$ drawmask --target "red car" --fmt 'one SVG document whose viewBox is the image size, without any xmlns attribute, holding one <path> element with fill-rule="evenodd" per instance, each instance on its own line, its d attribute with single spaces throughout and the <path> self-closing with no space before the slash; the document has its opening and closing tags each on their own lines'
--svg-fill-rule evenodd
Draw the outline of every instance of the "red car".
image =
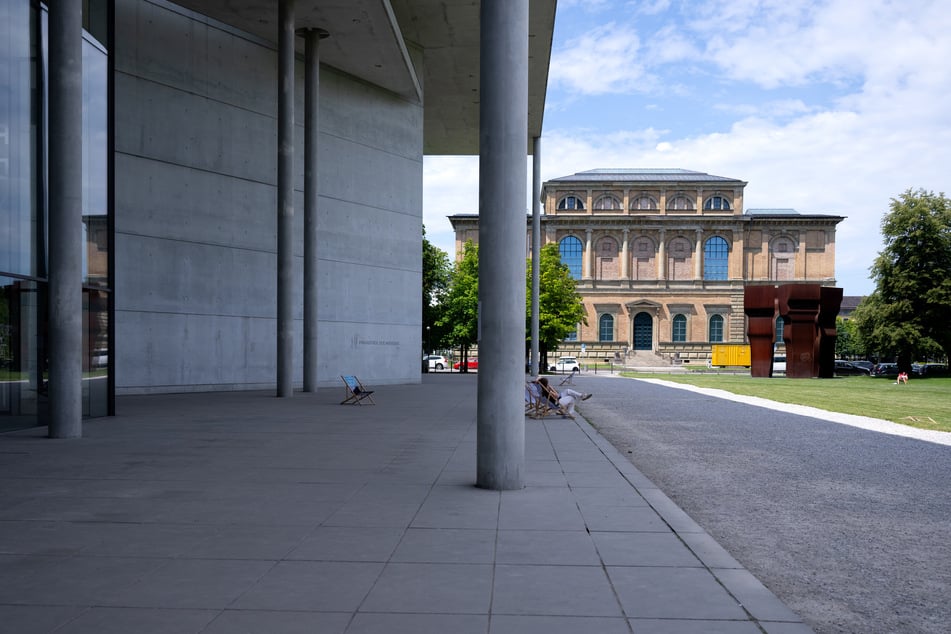
<svg viewBox="0 0 951 634">
<path fill-rule="evenodd" d="M 478 359 L 473 359 L 471 358 L 467 360 L 467 368 L 471 370 L 474 369 L 478 369 Z M 461 362 L 456 362 L 452 367 L 457 370 L 461 368 Z"/>
</svg>

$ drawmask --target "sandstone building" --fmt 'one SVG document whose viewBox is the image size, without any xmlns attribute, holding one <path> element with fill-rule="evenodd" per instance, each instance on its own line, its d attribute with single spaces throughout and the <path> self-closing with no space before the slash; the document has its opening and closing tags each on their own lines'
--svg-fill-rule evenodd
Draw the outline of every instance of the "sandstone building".
<svg viewBox="0 0 951 634">
<path fill-rule="evenodd" d="M 630 363 L 688 363 L 707 363 L 714 343 L 746 343 L 743 286 L 750 284 L 814 283 L 835 286 L 835 229 L 843 216 L 800 213 L 793 209 L 745 209 L 744 200 L 745 181 L 681 169 L 596 169 L 546 181 L 542 188 L 543 213 L 541 217 L 542 244 L 559 243 L 562 260 L 576 277 L 588 318 L 562 346 L 560 351 L 593 358 L 621 358 Z M 449 217 L 456 233 L 457 254 L 467 239 L 478 243 L 478 214 L 458 214 Z M 527 226 L 527 254 L 531 247 L 531 216 Z"/>
</svg>

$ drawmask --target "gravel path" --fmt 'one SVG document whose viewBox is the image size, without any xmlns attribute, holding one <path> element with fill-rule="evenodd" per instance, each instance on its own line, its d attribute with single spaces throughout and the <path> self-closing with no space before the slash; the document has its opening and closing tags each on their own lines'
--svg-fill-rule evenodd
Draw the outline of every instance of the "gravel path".
<svg viewBox="0 0 951 634">
<path fill-rule="evenodd" d="M 831 414 L 820 418 L 790 412 L 791 407 L 776 403 L 772 409 L 642 380 L 585 376 L 576 379 L 577 389 L 595 393 L 578 410 L 636 466 L 818 633 L 951 632 L 951 453 L 946 434 L 938 434 L 944 444 L 830 422 Z"/>
</svg>

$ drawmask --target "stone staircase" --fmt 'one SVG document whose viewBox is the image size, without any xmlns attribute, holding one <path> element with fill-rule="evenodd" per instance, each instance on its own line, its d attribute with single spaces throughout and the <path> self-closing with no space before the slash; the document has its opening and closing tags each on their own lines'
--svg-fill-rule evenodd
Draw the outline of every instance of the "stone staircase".
<svg viewBox="0 0 951 634">
<path fill-rule="evenodd" d="M 629 352 L 624 362 L 627 367 L 668 367 L 673 365 L 669 359 L 659 356 L 652 351 L 644 350 L 638 350 Z"/>
</svg>

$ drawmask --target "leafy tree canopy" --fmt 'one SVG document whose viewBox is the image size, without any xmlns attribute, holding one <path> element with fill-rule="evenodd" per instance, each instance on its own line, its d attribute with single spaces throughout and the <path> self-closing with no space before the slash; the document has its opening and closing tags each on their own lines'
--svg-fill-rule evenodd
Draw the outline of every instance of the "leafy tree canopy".
<svg viewBox="0 0 951 634">
<path fill-rule="evenodd" d="M 951 330 L 947 326 L 951 318 L 951 202 L 942 194 L 910 189 L 891 201 L 890 207 L 881 224 L 884 246 L 871 268 L 872 277 L 876 284 L 876 290 L 862 302 L 853 315 L 859 333 L 868 347 L 881 353 L 898 356 L 899 366 L 907 371 L 912 360 L 940 349 L 946 357 L 951 351 Z"/>
<path fill-rule="evenodd" d="M 442 313 L 436 324 L 446 329 L 448 341 L 454 345 L 468 346 L 476 341 L 478 322 L 478 245 L 469 240 L 464 245 L 462 258 L 452 270 L 450 288 L 446 295 Z"/>
<path fill-rule="evenodd" d="M 446 299 L 450 288 L 452 273 L 452 266 L 449 256 L 443 251 L 429 242 L 425 235 L 424 226 L 422 245 L 422 311 L 423 343 L 424 347 L 440 347 L 447 333 L 447 329 L 436 324 L 445 309 Z"/>
</svg>

